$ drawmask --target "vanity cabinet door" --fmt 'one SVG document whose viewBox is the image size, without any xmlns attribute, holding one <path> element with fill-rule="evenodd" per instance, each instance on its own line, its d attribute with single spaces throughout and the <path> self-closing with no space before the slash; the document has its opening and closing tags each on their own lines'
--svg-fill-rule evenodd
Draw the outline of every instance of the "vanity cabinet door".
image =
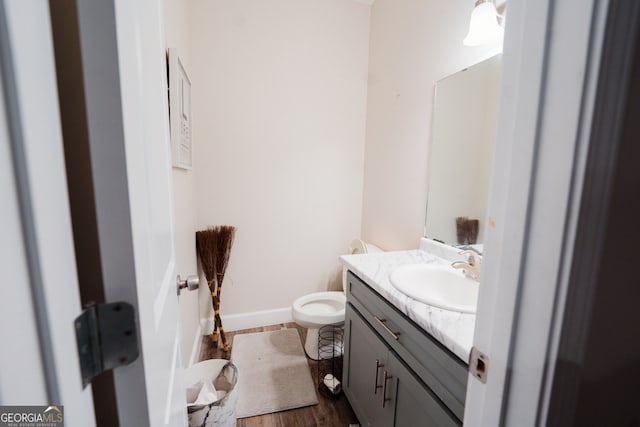
<svg viewBox="0 0 640 427">
<path fill-rule="evenodd" d="M 357 310 L 349 302 L 346 307 L 345 320 L 343 385 L 344 391 L 354 411 L 358 417 L 361 426 L 401 427 L 428 426 L 460 426 L 461 422 L 449 411 L 428 387 L 420 380 L 414 374 L 382 340 L 380 336 L 369 326 Z"/>
<path fill-rule="evenodd" d="M 445 408 L 433 393 L 419 380 L 414 375 L 393 353 L 389 352 L 383 378 L 387 377 L 386 398 L 394 401 L 395 408 L 394 421 L 391 425 L 398 427 L 430 426 L 458 426 L 463 425 L 449 410 Z"/>
<path fill-rule="evenodd" d="M 345 316 L 345 350 L 343 382 L 343 388 L 359 420 L 361 426 L 375 426 L 388 427 L 393 425 L 394 404 L 390 401 L 383 402 L 383 371 L 386 367 L 388 353 L 388 349 L 350 304 L 347 304 Z M 387 396 L 389 396 L 389 391 L 385 389 Z"/>
</svg>

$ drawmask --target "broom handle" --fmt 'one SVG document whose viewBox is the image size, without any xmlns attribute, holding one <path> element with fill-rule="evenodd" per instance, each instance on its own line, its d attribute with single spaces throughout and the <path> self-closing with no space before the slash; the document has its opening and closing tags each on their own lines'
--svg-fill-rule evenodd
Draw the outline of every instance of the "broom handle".
<svg viewBox="0 0 640 427">
<path fill-rule="evenodd" d="M 217 343 L 218 337 L 218 331 L 217 333 L 218 325 L 218 321 L 215 317 L 216 300 L 215 281 L 215 275 L 208 283 L 212 299 L 212 308 L 214 312 L 214 327 L 212 332 L 210 336 L 212 342 Z"/>
<path fill-rule="evenodd" d="M 222 281 L 217 281 L 216 294 L 214 312 L 215 317 L 218 328 L 220 332 L 220 335 L 222 339 L 223 349 L 225 352 L 229 350 L 229 347 L 219 313 L 220 305 L 220 297 L 222 286 Z"/>
<path fill-rule="evenodd" d="M 214 313 L 214 326 L 213 330 L 211 334 L 211 340 L 215 343 L 217 343 L 218 339 L 218 332 L 220 319 L 216 309 L 217 305 L 215 292 L 212 292 L 212 306 Z"/>
</svg>

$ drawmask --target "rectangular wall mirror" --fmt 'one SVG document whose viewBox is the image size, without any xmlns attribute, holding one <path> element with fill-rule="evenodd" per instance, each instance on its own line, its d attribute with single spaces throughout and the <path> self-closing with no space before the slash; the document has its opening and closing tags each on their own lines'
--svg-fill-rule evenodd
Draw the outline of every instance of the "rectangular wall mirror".
<svg viewBox="0 0 640 427">
<path fill-rule="evenodd" d="M 501 54 L 488 59 L 436 82 L 432 126 L 432 136 L 429 154 L 429 190 L 426 215 L 425 236 L 452 245 L 480 244 L 477 248 L 481 250 L 487 220 L 486 215 L 496 128 L 501 61 Z M 474 235 L 474 222 L 477 227 Z"/>
</svg>

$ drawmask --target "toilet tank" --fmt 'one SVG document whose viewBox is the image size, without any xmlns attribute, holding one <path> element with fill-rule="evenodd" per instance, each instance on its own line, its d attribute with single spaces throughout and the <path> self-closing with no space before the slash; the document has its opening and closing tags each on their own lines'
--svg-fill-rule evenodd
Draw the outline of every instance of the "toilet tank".
<svg viewBox="0 0 640 427">
<path fill-rule="evenodd" d="M 358 239 L 353 239 L 349 245 L 349 254 L 361 254 L 376 253 L 383 252 L 383 250 L 373 244 L 367 243 L 362 240 Z M 346 267 L 343 267 L 343 273 L 342 284 L 343 292 L 346 292 L 347 286 L 347 271 Z"/>
</svg>

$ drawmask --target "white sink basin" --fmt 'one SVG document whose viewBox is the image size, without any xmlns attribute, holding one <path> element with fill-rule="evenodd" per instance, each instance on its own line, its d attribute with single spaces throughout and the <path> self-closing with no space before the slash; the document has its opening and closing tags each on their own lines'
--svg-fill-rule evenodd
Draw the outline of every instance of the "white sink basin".
<svg viewBox="0 0 640 427">
<path fill-rule="evenodd" d="M 466 277 L 462 272 L 449 266 L 422 264 L 401 266 L 392 272 L 390 278 L 391 284 L 402 293 L 412 298 L 432 306 L 438 307 L 443 309 L 465 313 L 475 313 L 477 304 L 479 282 Z"/>
</svg>

